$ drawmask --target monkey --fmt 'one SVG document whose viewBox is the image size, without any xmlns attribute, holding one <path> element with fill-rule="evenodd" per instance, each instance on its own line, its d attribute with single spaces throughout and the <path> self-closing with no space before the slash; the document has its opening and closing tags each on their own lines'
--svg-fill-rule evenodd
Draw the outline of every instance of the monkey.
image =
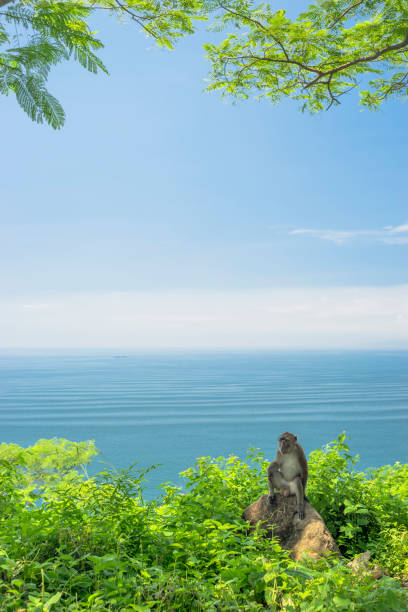
<svg viewBox="0 0 408 612">
<path fill-rule="evenodd" d="M 297 441 L 297 436 L 288 432 L 284 432 L 278 439 L 278 450 L 274 461 L 270 463 L 267 471 L 269 492 L 268 500 L 271 504 L 275 496 L 274 488 L 279 489 L 282 495 L 286 497 L 295 494 L 297 503 L 297 511 L 299 519 L 303 520 L 305 515 L 304 511 L 305 491 L 308 474 L 307 460 L 301 445 Z"/>
</svg>

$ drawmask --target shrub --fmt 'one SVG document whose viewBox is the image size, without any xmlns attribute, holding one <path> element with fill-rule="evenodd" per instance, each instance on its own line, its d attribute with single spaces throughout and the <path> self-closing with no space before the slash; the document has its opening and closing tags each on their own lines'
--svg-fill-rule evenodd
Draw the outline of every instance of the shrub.
<svg viewBox="0 0 408 612">
<path fill-rule="evenodd" d="M 401 611 L 406 609 L 405 592 L 393 578 L 386 576 L 376 583 L 368 575 L 354 576 L 344 561 L 295 564 L 276 541 L 268 541 L 256 532 L 250 535 L 240 517 L 242 510 L 266 489 L 266 462 L 263 455 L 252 450 L 245 462 L 235 457 L 213 459 L 205 456 L 183 473 L 187 489 L 165 484 L 160 499 L 146 501 L 143 497 L 143 483 L 148 471 L 138 470 L 136 466 L 120 471 L 104 471 L 90 479 L 80 467 L 96 452 L 92 443 L 74 444 L 63 440 L 43 441 L 29 449 L 0 445 L 0 609 L 11 612 L 19 609 L 28 611 L 133 610 L 251 611 L 256 610 L 313 610 Z M 406 466 L 382 468 L 366 476 L 354 471 L 355 462 L 341 436 L 338 441 L 311 455 L 310 497 L 341 542 L 345 554 L 350 555 L 369 546 L 378 560 L 389 567 L 390 574 L 403 576 L 407 569 L 401 543 L 406 547 L 406 506 L 403 500 Z"/>
<path fill-rule="evenodd" d="M 359 456 L 353 457 L 345 441 L 345 433 L 322 450 L 312 451 L 309 461 L 309 478 L 307 494 L 311 502 L 321 514 L 343 553 L 348 558 L 368 549 L 374 553 L 374 558 L 391 574 L 407 578 L 408 574 L 407 552 L 408 548 L 408 465 L 397 464 L 370 471 L 367 475 L 355 470 Z"/>
</svg>

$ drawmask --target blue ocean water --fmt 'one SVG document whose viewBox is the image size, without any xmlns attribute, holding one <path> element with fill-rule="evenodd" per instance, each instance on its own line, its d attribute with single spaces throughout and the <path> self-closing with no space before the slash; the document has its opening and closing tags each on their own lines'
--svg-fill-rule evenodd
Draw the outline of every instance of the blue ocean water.
<svg viewBox="0 0 408 612">
<path fill-rule="evenodd" d="M 179 482 L 178 473 L 193 463 L 198 456 L 245 455 L 250 446 L 258 447 L 271 458 L 275 455 L 277 436 L 284 431 L 296 433 L 306 452 L 322 446 L 346 429 L 352 451 L 360 455 L 362 468 L 408 460 L 408 352 L 290 352 L 119 354 L 114 352 L 24 353 L 0 353 L 0 416 L 2 441 L 30 445 L 40 438 L 62 437 L 76 441 L 94 439 L 101 452 L 101 459 L 119 468 L 137 461 L 142 468 L 154 464 L 163 464 L 149 475 L 148 493 L 154 494 L 159 483 L 167 481 Z M 95 464 L 91 470 L 102 469 L 107 466 Z"/>
</svg>

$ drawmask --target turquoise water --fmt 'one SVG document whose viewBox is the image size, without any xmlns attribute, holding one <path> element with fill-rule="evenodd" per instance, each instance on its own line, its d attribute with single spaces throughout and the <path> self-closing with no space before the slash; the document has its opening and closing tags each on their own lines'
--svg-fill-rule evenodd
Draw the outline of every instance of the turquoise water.
<svg viewBox="0 0 408 612">
<path fill-rule="evenodd" d="M 124 467 L 136 461 L 143 467 L 152 464 L 164 464 L 150 475 L 149 493 L 153 493 L 158 483 L 166 481 L 178 482 L 178 473 L 193 463 L 197 456 L 243 455 L 250 446 L 258 447 L 270 457 L 274 457 L 277 437 L 283 431 L 295 432 L 307 452 L 332 440 L 344 429 L 349 433 L 351 449 L 361 455 L 361 468 L 408 460 L 408 352 L 329 352 L 156 354 L 74 353 L 47 353 L 15 354 L 2 352 L 0 356 L 0 413 L 2 441 L 30 445 L 39 438 L 64 437 L 73 440 L 94 439 L 101 452 L 101 458 L 117 467 Z"/>
</svg>

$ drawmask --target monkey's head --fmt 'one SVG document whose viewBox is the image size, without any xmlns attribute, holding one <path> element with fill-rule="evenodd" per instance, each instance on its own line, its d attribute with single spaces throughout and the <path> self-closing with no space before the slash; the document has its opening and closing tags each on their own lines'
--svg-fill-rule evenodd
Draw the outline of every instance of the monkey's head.
<svg viewBox="0 0 408 612">
<path fill-rule="evenodd" d="M 282 454 L 290 453 L 296 445 L 297 440 L 297 436 L 288 432 L 284 432 L 286 433 L 281 434 L 278 439 L 278 443 L 279 449 Z"/>
</svg>

